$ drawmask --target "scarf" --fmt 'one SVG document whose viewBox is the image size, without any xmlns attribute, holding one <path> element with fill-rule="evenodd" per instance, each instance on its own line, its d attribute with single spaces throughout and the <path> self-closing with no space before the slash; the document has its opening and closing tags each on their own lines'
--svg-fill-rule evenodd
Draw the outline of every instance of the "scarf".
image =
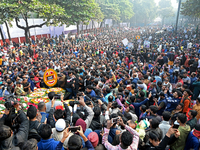
<svg viewBox="0 0 200 150">
<path fill-rule="evenodd" d="M 200 131 L 199 131 L 195 129 L 194 128 L 193 135 L 199 139 L 200 139 Z"/>
</svg>

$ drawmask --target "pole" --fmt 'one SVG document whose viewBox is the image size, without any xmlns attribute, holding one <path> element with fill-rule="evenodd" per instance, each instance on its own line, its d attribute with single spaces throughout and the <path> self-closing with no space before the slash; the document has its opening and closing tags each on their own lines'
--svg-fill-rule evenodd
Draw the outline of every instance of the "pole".
<svg viewBox="0 0 200 150">
<path fill-rule="evenodd" d="M 181 0 L 179 0 L 178 10 L 177 14 L 176 23 L 175 31 L 177 34 L 177 29 L 179 16 L 181 3 Z"/>
</svg>

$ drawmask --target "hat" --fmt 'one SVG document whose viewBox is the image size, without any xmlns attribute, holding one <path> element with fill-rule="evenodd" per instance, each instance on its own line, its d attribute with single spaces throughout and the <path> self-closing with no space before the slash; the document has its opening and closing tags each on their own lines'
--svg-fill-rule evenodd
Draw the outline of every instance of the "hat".
<svg viewBox="0 0 200 150">
<path fill-rule="evenodd" d="M 27 111 L 27 116 L 30 118 L 28 119 L 32 119 L 35 118 L 37 114 L 37 110 L 35 106 L 31 105 L 30 106 Z"/>
<path fill-rule="evenodd" d="M 117 83 L 121 83 L 120 82 L 122 79 L 123 78 L 119 79 L 118 78 Z"/>
<path fill-rule="evenodd" d="M 99 141 L 98 134 L 96 132 L 92 132 L 88 135 L 88 139 L 92 144 L 94 148 L 98 145 Z"/>
<path fill-rule="evenodd" d="M 138 118 L 136 114 L 130 113 L 131 117 L 132 117 L 132 121 L 135 122 L 139 119 Z"/>
<path fill-rule="evenodd" d="M 58 109 L 64 110 L 63 106 L 59 105 L 55 107 L 56 111 Z"/>
<path fill-rule="evenodd" d="M 84 133 L 86 130 L 86 128 L 87 126 L 84 120 L 80 118 L 76 121 L 76 122 L 75 126 L 79 126 L 79 124 L 82 128 Z"/>
<path fill-rule="evenodd" d="M 93 133 L 92 129 L 88 128 L 85 132 L 84 134 L 88 139 L 88 136 L 92 131 Z"/>
<path fill-rule="evenodd" d="M 142 84 L 138 84 L 138 88 L 139 87 L 142 89 L 144 89 L 144 85 Z"/>
<path fill-rule="evenodd" d="M 66 123 L 64 119 L 58 119 L 56 123 L 55 122 L 55 127 L 57 131 L 63 131 L 66 127 Z"/>
</svg>

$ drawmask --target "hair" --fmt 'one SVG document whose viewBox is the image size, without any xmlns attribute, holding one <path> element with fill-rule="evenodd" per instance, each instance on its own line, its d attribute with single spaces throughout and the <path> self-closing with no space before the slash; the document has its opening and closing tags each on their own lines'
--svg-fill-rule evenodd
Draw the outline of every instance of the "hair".
<svg viewBox="0 0 200 150">
<path fill-rule="evenodd" d="M 154 130 L 153 130 L 149 132 L 149 138 L 152 140 L 156 141 L 160 141 L 161 140 L 161 136 L 159 136 L 159 134 Z"/>
<path fill-rule="evenodd" d="M 68 149 L 71 150 L 80 150 L 82 145 L 82 141 L 80 137 L 80 136 L 73 134 L 75 135 L 73 135 L 69 138 L 68 145 Z"/>
<path fill-rule="evenodd" d="M 37 140 L 32 138 L 33 139 L 30 139 L 24 143 L 23 148 L 22 146 L 22 150 L 37 150 Z"/>
<path fill-rule="evenodd" d="M 164 111 L 162 114 L 164 122 L 165 121 L 169 121 L 171 117 L 171 113 L 168 111 Z"/>
<path fill-rule="evenodd" d="M 135 96 L 130 96 L 131 103 L 132 102 L 134 102 L 136 98 Z"/>
<path fill-rule="evenodd" d="M 197 100 L 200 104 L 200 97 L 197 97 L 196 101 Z"/>
<path fill-rule="evenodd" d="M 143 97 L 145 96 L 145 93 L 142 91 L 140 91 L 140 96 Z"/>
<path fill-rule="evenodd" d="M 50 138 L 52 133 L 52 130 L 50 125 L 48 124 L 43 124 L 40 129 L 39 131 L 39 135 L 40 135 L 42 139 L 46 140 Z"/>
<path fill-rule="evenodd" d="M 128 119 L 128 120 L 132 120 L 132 117 L 130 113 L 128 113 L 124 112 L 124 117 Z"/>
<path fill-rule="evenodd" d="M 121 143 L 124 144 L 122 145 L 126 147 L 130 146 L 133 140 L 133 136 L 130 132 L 126 131 L 122 133 L 121 138 Z"/>
<path fill-rule="evenodd" d="M 55 92 L 50 92 L 48 93 L 48 97 L 51 101 L 54 97 L 55 95 Z"/>
<path fill-rule="evenodd" d="M 32 119 L 36 117 L 37 115 L 37 110 L 35 106 L 31 105 L 30 106 L 27 111 L 27 117 L 28 115 L 29 119 Z"/>
<path fill-rule="evenodd" d="M 12 131 L 10 127 L 5 125 L 1 125 L 0 128 L 0 141 L 2 141 L 10 137 L 11 135 L 11 131 Z"/>
<path fill-rule="evenodd" d="M 44 109 L 45 105 L 45 103 L 44 102 L 40 102 L 39 104 L 38 102 L 38 110 L 41 111 Z"/>
<path fill-rule="evenodd" d="M 159 124 L 159 120 L 156 118 L 152 118 L 152 121 L 150 123 L 152 128 L 154 129 L 158 128 Z"/>
<path fill-rule="evenodd" d="M 188 111 L 190 112 L 194 119 L 197 115 L 197 111 L 193 110 Z"/>
<path fill-rule="evenodd" d="M 157 113 L 158 109 L 159 108 L 153 105 L 152 105 L 149 107 L 151 111 L 155 114 Z"/>
<path fill-rule="evenodd" d="M 187 116 L 185 114 L 181 113 L 180 112 L 177 116 L 177 117 L 180 121 L 182 124 L 186 123 L 187 119 Z"/>
<path fill-rule="evenodd" d="M 141 105 L 141 108 L 143 112 L 145 112 L 147 108 L 146 105 Z"/>
<path fill-rule="evenodd" d="M 93 110 L 94 114 L 95 118 L 96 117 L 100 116 L 101 112 L 101 111 L 100 107 L 96 106 L 95 106 Z"/>
<path fill-rule="evenodd" d="M 60 109 L 56 109 L 58 110 L 55 110 L 54 115 L 55 119 L 57 120 L 63 118 L 64 114 L 64 111 Z"/>
</svg>

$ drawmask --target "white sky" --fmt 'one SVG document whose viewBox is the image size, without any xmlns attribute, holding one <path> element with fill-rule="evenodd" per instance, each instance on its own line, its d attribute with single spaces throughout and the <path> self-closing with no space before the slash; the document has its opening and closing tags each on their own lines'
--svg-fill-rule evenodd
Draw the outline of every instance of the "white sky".
<svg viewBox="0 0 200 150">
<path fill-rule="evenodd" d="M 178 2 L 177 4 L 176 0 L 171 0 L 172 5 L 174 8 L 178 8 Z M 160 0 L 156 0 L 154 1 L 158 4 Z"/>
</svg>

